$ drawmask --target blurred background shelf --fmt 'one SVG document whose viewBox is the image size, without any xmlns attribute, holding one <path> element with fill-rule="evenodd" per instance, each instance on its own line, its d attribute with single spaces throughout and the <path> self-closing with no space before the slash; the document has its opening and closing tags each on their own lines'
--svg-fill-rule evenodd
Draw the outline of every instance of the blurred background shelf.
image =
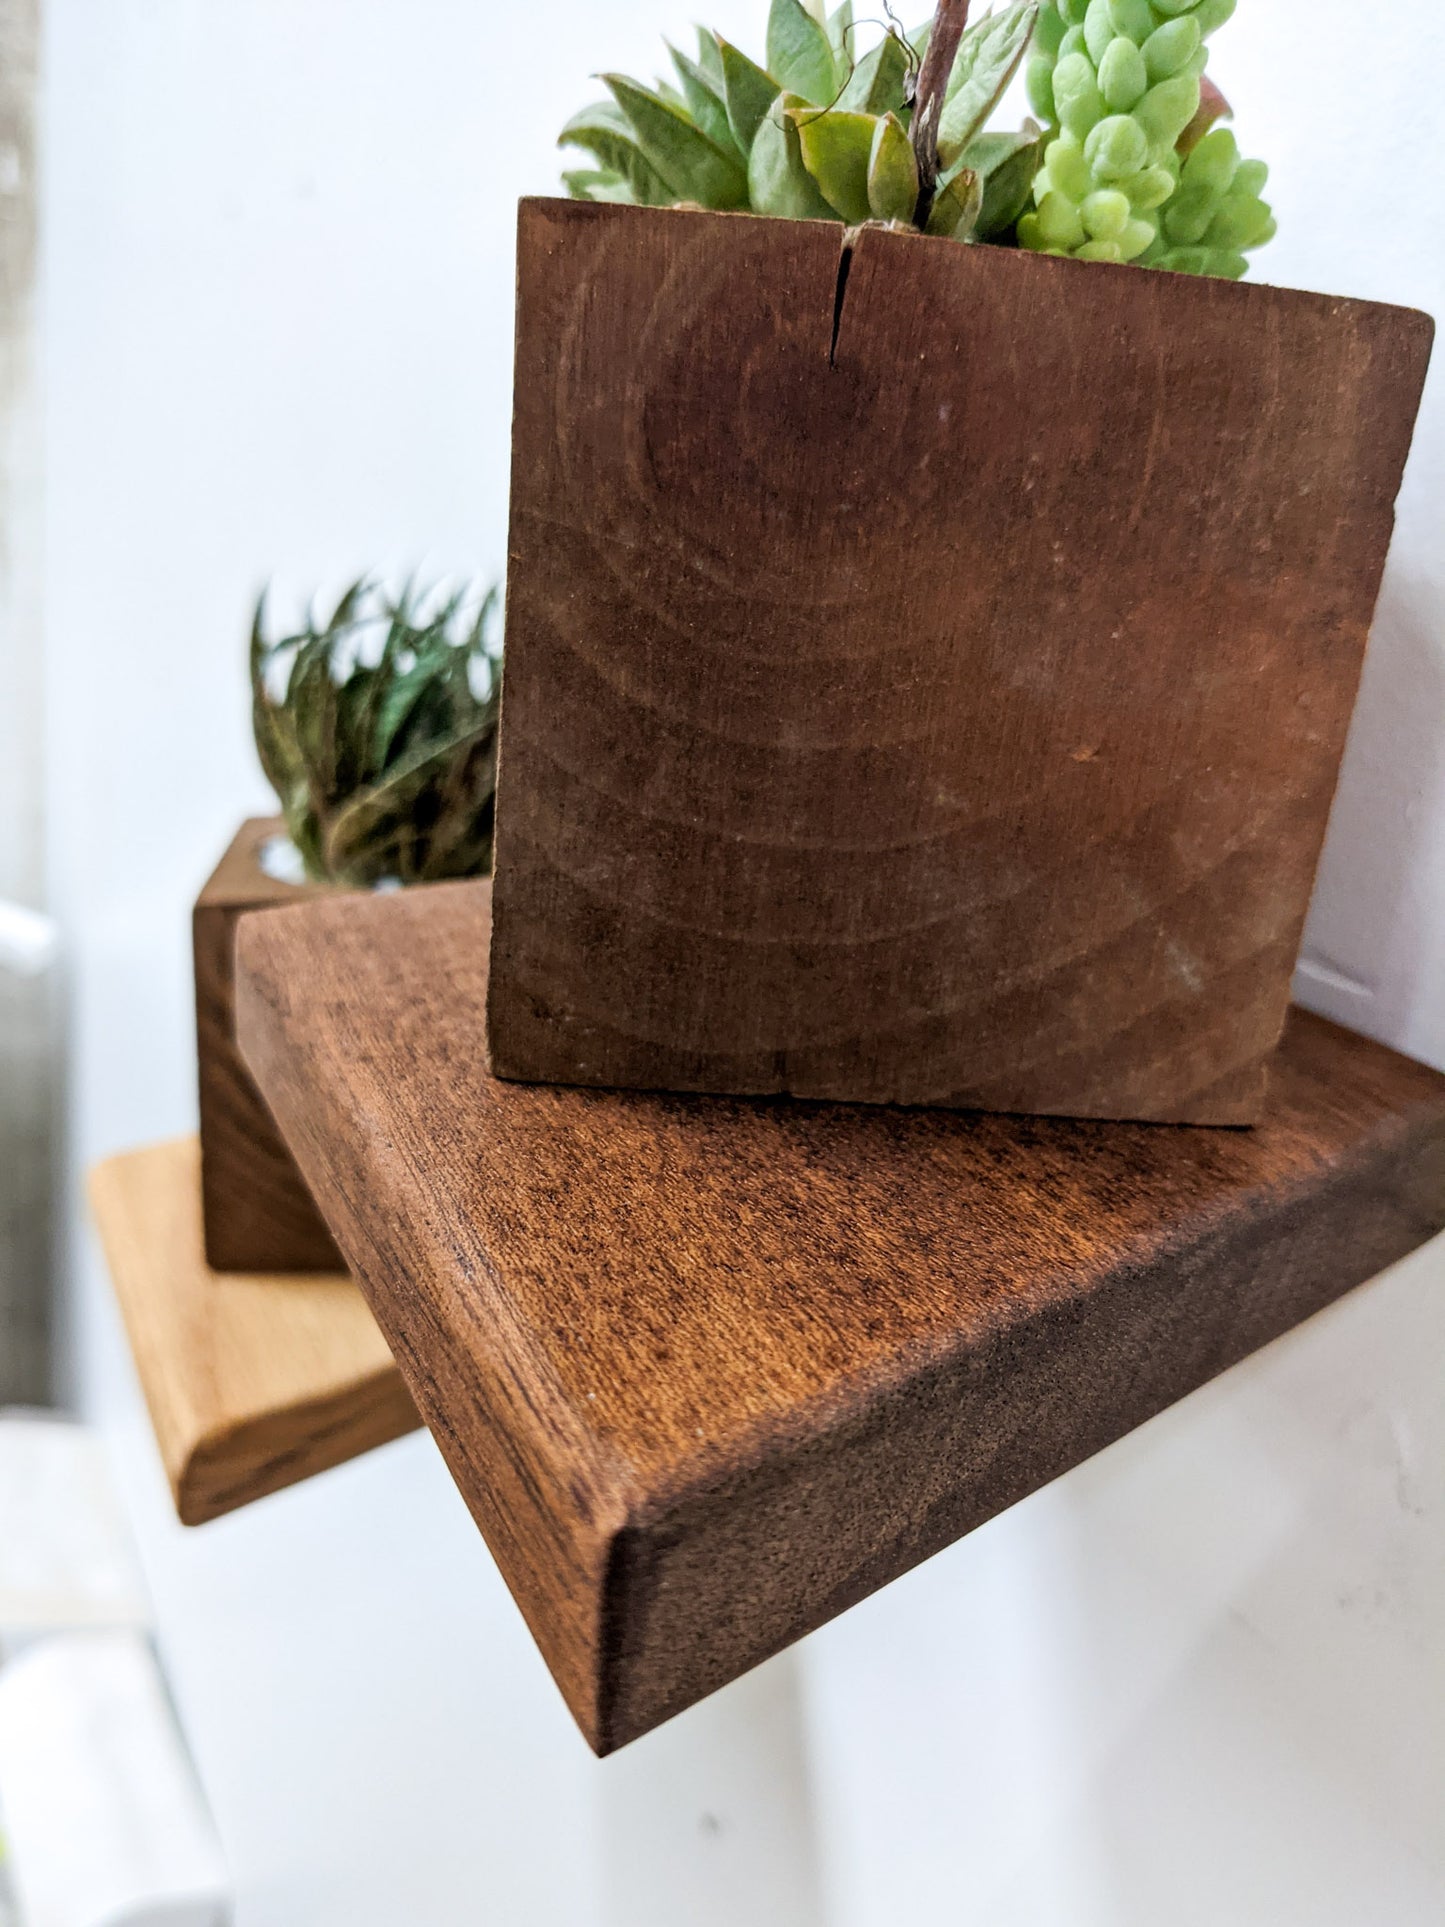
<svg viewBox="0 0 1445 1927">
<path fill-rule="evenodd" d="M 92 1171 L 91 1203 L 178 1514 L 185 1524 L 200 1524 L 357 1456 L 414 1428 L 420 1422 L 384 1340 L 353 1281 L 345 1274 L 257 1275 L 212 1272 L 202 1250 L 199 1147 L 187 1137 L 111 1158 Z"/>
</svg>

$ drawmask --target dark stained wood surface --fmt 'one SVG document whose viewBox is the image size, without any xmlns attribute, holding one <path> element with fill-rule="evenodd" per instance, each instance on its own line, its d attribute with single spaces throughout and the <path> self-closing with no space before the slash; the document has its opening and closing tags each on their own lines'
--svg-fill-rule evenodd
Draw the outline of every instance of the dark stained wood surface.
<svg viewBox="0 0 1445 1927">
<path fill-rule="evenodd" d="M 533 200 L 521 206 L 516 404 L 489 1039 L 494 1068 L 505 1077 L 602 1085 L 801 1094 L 1063 1114 L 1236 1123 L 1255 1119 L 1280 1030 L 1429 352 L 1431 322 L 1406 309 L 862 230 L 841 296 L 837 225 Z"/>
<path fill-rule="evenodd" d="M 241 922 L 237 1017 L 242 1048 L 581 1727 L 600 1752 L 641 1734 L 1103 1447 L 1422 1242 L 1445 1224 L 1445 1078 L 1313 1017 L 1294 1018 L 1258 1130 L 1223 1131 L 545 1087 L 495 1081 L 481 1059 L 489 886 L 463 884 L 387 899 L 335 898 Z"/>
<path fill-rule="evenodd" d="M 302 901 L 325 890 L 325 885 L 291 885 L 271 879 L 260 869 L 259 852 L 268 839 L 285 831 L 281 818 L 247 820 L 198 898 L 192 917 L 205 1253 L 209 1266 L 218 1272 L 283 1273 L 344 1270 L 342 1260 L 236 1048 L 233 992 L 235 928 L 242 911 Z"/>
<path fill-rule="evenodd" d="M 187 1138 L 123 1154 L 98 1165 L 89 1180 L 92 1209 L 180 1521 L 196 1526 L 334 1467 L 415 1428 L 419 1419 L 376 1323 L 352 1280 L 343 1273 L 278 1277 L 212 1272 L 202 1247 L 198 1145 Z"/>
</svg>

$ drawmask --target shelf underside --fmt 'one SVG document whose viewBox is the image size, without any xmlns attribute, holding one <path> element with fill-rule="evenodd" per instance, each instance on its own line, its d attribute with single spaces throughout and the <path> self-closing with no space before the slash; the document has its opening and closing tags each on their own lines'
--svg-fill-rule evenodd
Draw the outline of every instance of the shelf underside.
<svg viewBox="0 0 1445 1927">
<path fill-rule="evenodd" d="M 1296 1014 L 1275 1068 L 1266 1122 L 1254 1131 L 1135 1126 L 500 1084 L 484 1068 L 482 1038 L 490 899 L 487 885 L 450 885 L 387 897 L 337 897 L 242 919 L 238 950 L 238 1022 L 242 1051 L 584 1733 L 604 1753 L 646 1731 L 1094 1453 L 1423 1242 L 1445 1225 L 1445 1078 L 1319 1019 Z"/>
</svg>

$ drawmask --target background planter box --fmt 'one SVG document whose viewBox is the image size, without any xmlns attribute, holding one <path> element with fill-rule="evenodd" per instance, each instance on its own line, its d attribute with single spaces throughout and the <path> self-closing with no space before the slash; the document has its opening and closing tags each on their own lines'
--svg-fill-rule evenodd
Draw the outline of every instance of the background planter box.
<svg viewBox="0 0 1445 1927">
<path fill-rule="evenodd" d="M 250 820 L 243 825 L 195 904 L 193 923 L 204 1239 L 206 1263 L 215 1271 L 285 1273 L 344 1270 L 344 1264 L 235 1045 L 234 967 L 236 924 L 242 912 L 296 902 L 327 892 L 327 884 L 288 884 L 267 876 L 260 866 L 260 852 L 268 840 L 285 832 L 281 818 Z"/>
<path fill-rule="evenodd" d="M 688 212 L 535 201 L 522 205 L 508 622 L 488 1043 L 501 1077 L 1231 1124 L 1258 1119 L 1349 720 L 1431 340 L 1427 317 L 1378 305 L 928 241 L 906 234 Z"/>
</svg>

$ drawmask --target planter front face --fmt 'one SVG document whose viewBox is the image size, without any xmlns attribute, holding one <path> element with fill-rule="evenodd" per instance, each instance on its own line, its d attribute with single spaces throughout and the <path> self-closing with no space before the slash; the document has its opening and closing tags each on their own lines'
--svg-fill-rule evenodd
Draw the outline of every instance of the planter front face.
<svg viewBox="0 0 1445 1927">
<path fill-rule="evenodd" d="M 238 1053 L 235 1025 L 234 957 L 237 921 L 244 912 L 298 902 L 326 891 L 327 885 L 282 883 L 267 876 L 259 863 L 264 844 L 285 830 L 280 819 L 251 819 L 243 825 L 199 897 L 192 916 L 196 1007 L 204 1242 L 207 1263 L 215 1271 L 255 1273 L 334 1272 L 345 1266 L 275 1125 L 268 1108 Z"/>
<path fill-rule="evenodd" d="M 488 1032 L 493 1067 L 502 1077 L 1216 1123 L 1257 1119 L 1337 774 L 1430 344 L 1426 317 L 1366 304 L 864 231 L 849 249 L 836 226 L 548 201 L 523 203 L 503 742 Z"/>
</svg>

